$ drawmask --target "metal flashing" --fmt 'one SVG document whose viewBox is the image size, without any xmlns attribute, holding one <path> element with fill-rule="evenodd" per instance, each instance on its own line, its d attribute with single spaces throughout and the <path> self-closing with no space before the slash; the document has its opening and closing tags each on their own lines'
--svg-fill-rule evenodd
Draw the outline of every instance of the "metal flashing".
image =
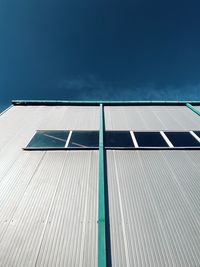
<svg viewBox="0 0 200 267">
<path fill-rule="evenodd" d="M 58 147 L 60 148 L 52 147 L 45 147 L 47 148 L 41 147 L 23 147 L 22 149 L 25 151 L 67 151 L 71 150 L 78 151 L 83 151 L 88 150 L 86 151 L 98 150 L 98 147 L 87 147 L 83 149 L 84 148 L 74 147 Z"/>
<path fill-rule="evenodd" d="M 12 100 L 12 104 L 15 105 L 49 105 L 47 106 L 56 105 L 98 105 L 102 103 L 102 104 L 107 105 L 184 105 L 188 103 L 189 102 L 196 105 L 200 104 L 200 101 L 105 101 L 101 100 L 97 101 L 89 101 L 63 100 Z"/>
<path fill-rule="evenodd" d="M 0 111 L 0 116 L 1 116 L 13 107 L 13 104 L 11 104 L 11 105 L 1 112 Z"/>
</svg>

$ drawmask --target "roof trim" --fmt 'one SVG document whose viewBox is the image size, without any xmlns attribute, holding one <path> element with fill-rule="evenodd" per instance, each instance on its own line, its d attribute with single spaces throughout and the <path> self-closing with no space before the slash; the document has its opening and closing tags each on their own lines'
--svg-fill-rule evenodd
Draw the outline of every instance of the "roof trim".
<svg viewBox="0 0 200 267">
<path fill-rule="evenodd" d="M 12 105 L 9 106 L 4 110 L 1 112 L 0 111 L 0 116 L 1 116 L 8 111 L 14 106 Z"/>
<path fill-rule="evenodd" d="M 15 105 L 48 105 L 46 106 L 56 105 L 60 106 L 65 105 L 97 105 L 101 104 L 108 105 L 154 105 L 184 105 L 188 103 L 190 103 L 194 105 L 199 105 L 200 103 L 200 101 L 103 101 L 105 100 L 92 101 L 66 100 L 12 100 L 12 104 Z"/>
</svg>

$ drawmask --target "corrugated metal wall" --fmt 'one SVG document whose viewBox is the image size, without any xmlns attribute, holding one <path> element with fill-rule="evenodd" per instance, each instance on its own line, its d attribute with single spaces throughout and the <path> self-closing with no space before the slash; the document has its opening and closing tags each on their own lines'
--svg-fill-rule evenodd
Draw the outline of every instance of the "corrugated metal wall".
<svg viewBox="0 0 200 267">
<path fill-rule="evenodd" d="M 108 185 L 110 216 L 111 244 L 111 250 L 113 266 L 182 266 L 200 266 L 200 196 L 199 192 L 200 188 L 200 155 L 199 151 L 107 151 L 108 169 Z"/>
<path fill-rule="evenodd" d="M 57 107 L 39 106 L 35 107 L 27 106 L 14 106 L 0 117 L 0 234 L 0 266 L 96 266 L 97 262 L 97 187 L 98 151 L 51 151 L 47 152 L 37 151 L 22 151 L 37 129 L 60 129 L 97 130 L 99 125 L 98 112 L 98 107 Z"/>
<path fill-rule="evenodd" d="M 0 266 L 96 266 L 97 260 L 97 161 L 97 151 L 82 151 L 78 152 L 72 151 L 52 152 L 24 152 L 24 155 L 19 158 L 17 163 L 9 170 L 0 183 L 0 202 L 1 206 L 0 213 Z"/>
<path fill-rule="evenodd" d="M 62 129 L 93 130 L 97 130 L 99 126 L 98 107 L 85 107 L 77 106 L 79 107 L 69 106 L 14 106 L 0 117 L 0 163 L 0 179 L 12 165 L 20 155 L 24 154 L 22 148 L 26 146 L 29 142 L 34 134 L 36 130 L 43 129 L 57 130 Z"/>
<path fill-rule="evenodd" d="M 147 130 L 194 130 L 200 128 L 200 117 L 193 112 L 185 106 L 105 106 L 105 123 L 107 131 L 108 130 Z"/>
<path fill-rule="evenodd" d="M 97 255 L 98 155 L 98 151 L 22 151 L 37 129 L 56 129 L 99 130 L 99 108 L 94 106 L 14 106 L 0 117 L 0 266 L 97 266 Z M 112 266 L 200 266 L 200 178 L 200 151 L 107 151 L 108 188 Z M 200 122 L 200 117 L 184 106 L 105 106 L 105 113 L 106 129 L 113 130 L 199 130 Z"/>
</svg>

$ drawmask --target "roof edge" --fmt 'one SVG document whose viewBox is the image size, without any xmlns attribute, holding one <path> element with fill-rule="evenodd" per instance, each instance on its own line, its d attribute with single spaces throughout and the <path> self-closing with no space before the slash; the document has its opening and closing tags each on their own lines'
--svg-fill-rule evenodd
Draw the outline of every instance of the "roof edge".
<svg viewBox="0 0 200 267">
<path fill-rule="evenodd" d="M 66 100 L 12 100 L 12 104 L 15 105 L 49 105 L 47 106 L 56 105 L 60 106 L 65 105 L 97 105 L 101 104 L 110 105 L 155 105 L 184 105 L 188 103 L 190 103 L 194 105 L 200 105 L 200 101 L 107 101 L 103 100 L 95 101 L 80 101 L 72 100 L 74 101 L 68 100 L 70 101 Z"/>
<path fill-rule="evenodd" d="M 11 104 L 11 105 L 6 108 L 7 109 L 2 110 L 2 112 L 0 112 L 0 116 L 1 116 L 11 109 L 13 106 L 13 104 Z"/>
</svg>

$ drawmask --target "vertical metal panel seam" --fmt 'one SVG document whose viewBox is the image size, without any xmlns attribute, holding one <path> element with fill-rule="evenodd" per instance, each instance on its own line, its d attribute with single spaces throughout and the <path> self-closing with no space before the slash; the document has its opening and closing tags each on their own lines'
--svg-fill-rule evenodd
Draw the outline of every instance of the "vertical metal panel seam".
<svg viewBox="0 0 200 267">
<path fill-rule="evenodd" d="M 200 116 L 200 110 L 197 109 L 190 104 L 188 103 L 186 103 L 186 106 L 190 109 L 195 113 Z"/>
<path fill-rule="evenodd" d="M 100 104 L 100 120 L 99 141 L 99 176 L 98 201 L 98 267 L 105 267 L 107 266 L 106 253 L 106 232 L 105 211 L 105 179 L 104 158 L 104 111 L 103 104 Z"/>
</svg>

